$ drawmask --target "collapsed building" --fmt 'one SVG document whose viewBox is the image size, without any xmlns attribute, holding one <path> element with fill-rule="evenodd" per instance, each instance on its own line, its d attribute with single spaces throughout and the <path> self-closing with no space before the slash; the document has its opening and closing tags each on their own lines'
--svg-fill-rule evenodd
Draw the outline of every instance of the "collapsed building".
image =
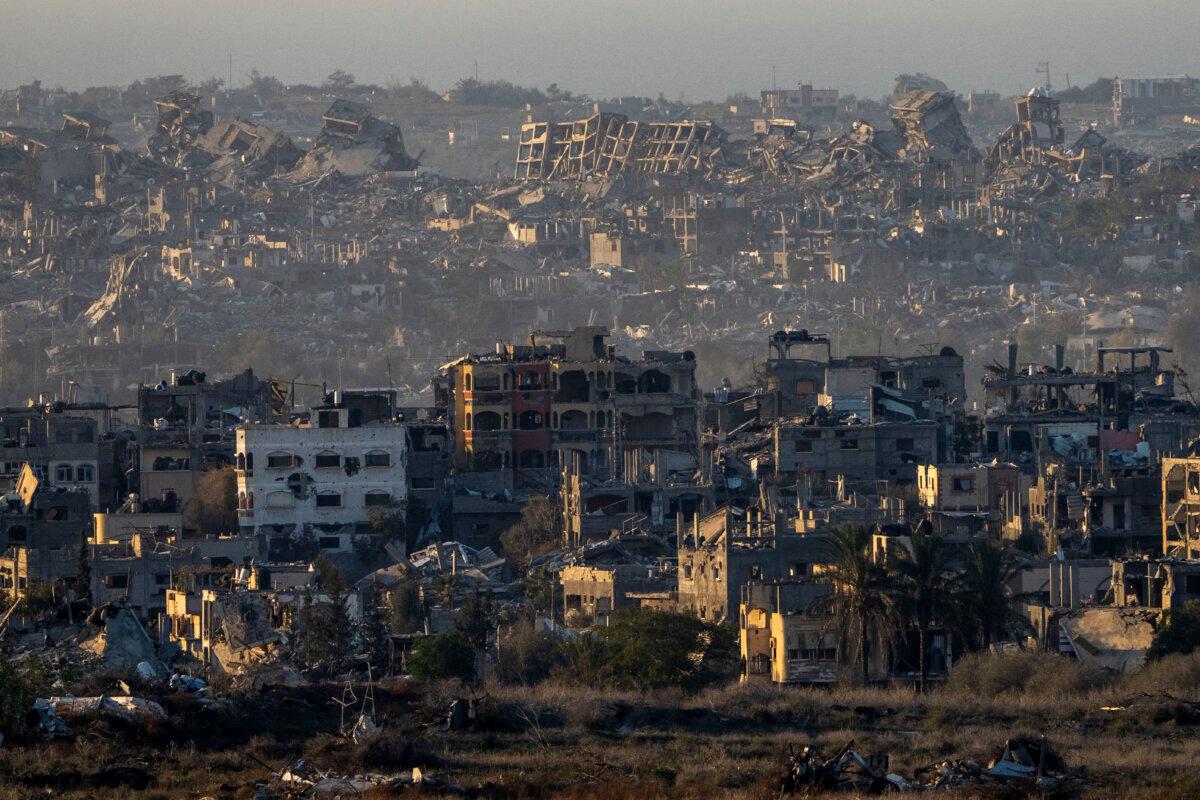
<svg viewBox="0 0 1200 800">
<path fill-rule="evenodd" d="M 411 173 L 419 167 L 419 157 L 412 157 L 405 148 L 403 136 L 399 127 L 374 116 L 367 105 L 349 100 L 336 99 L 322 116 L 323 127 L 312 147 L 304 156 L 288 177 L 294 182 L 308 182 L 332 174 L 354 177 L 362 177 L 375 174 Z"/>
<path fill-rule="evenodd" d="M 646 122 L 629 121 L 624 115 L 606 112 L 599 112 L 586 119 L 559 123 L 529 122 L 522 125 L 518 145 L 515 176 L 518 180 L 612 178 L 624 172 L 666 175 L 707 175 L 723 164 L 725 132 L 710 121 Z"/>
</svg>

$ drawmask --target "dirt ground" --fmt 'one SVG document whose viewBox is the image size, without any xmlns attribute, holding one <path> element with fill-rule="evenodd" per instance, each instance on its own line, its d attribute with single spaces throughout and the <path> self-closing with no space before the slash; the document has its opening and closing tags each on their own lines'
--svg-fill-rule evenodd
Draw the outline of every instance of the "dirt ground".
<svg viewBox="0 0 1200 800">
<path fill-rule="evenodd" d="M 73 721 L 75 741 L 7 743 L 0 750 L 0 799 L 59 797 L 201 798 L 236 799 L 314 796 L 311 788 L 284 786 L 271 777 L 302 758 L 313 769 L 337 775 L 404 773 L 416 767 L 433 780 L 427 785 L 372 789 L 365 797 L 411 794 L 497 798 L 775 798 L 788 752 L 809 743 L 828 755 L 852 739 L 858 752 L 889 754 L 889 770 L 911 779 L 921 767 L 959 758 L 986 764 L 1010 735 L 1045 735 L 1072 776 L 1060 789 L 1039 796 L 1156 798 L 1200 796 L 1200 712 L 1183 698 L 1128 692 L 1127 686 L 1026 696 L 966 697 L 946 689 L 920 698 L 908 689 L 782 689 L 730 686 L 689 696 L 675 692 L 638 693 L 543 685 L 535 688 L 490 687 L 480 690 L 477 718 L 468 730 L 445 731 L 446 710 L 452 699 L 473 694 L 455 684 L 429 685 L 394 679 L 375 688 L 375 717 L 383 732 L 359 744 L 340 736 L 342 685 L 265 689 L 252 694 L 223 693 L 208 710 L 185 695 L 160 695 L 170 719 L 146 726 L 107 718 Z M 942 797 L 1027 797 L 1021 788 L 990 783 L 930 791 Z"/>
</svg>

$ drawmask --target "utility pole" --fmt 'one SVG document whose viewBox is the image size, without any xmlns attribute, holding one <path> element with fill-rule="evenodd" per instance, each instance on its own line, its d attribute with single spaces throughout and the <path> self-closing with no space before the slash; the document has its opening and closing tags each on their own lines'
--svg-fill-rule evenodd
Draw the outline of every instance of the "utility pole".
<svg viewBox="0 0 1200 800">
<path fill-rule="evenodd" d="M 232 51 L 229 51 L 228 60 L 229 65 L 228 70 L 228 76 L 227 91 L 232 91 L 233 87 L 233 62 Z"/>
</svg>

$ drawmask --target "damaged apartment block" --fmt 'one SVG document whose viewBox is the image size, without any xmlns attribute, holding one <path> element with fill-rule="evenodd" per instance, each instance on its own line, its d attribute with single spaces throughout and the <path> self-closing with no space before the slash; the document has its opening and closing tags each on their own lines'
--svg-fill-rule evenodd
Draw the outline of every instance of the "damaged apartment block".
<svg viewBox="0 0 1200 800">
<path fill-rule="evenodd" d="M 535 486 L 557 486 L 561 467 L 568 466 L 581 475 L 615 477 L 637 474 L 660 451 L 697 456 L 697 389 L 695 383 L 696 357 L 690 352 L 647 351 L 639 361 L 620 357 L 606 341 L 609 331 L 603 327 L 583 327 L 572 330 L 532 333 L 529 345 L 498 344 L 495 354 L 466 355 L 445 365 L 455 436 L 455 461 L 462 468 L 490 475 L 491 489 L 512 488 L 514 481 Z"/>
<path fill-rule="evenodd" d="M 591 117 L 571 122 L 528 122 L 522 126 L 519 137 L 515 176 L 518 180 L 610 178 L 627 170 L 650 174 L 671 175 L 707 175 L 724 162 L 725 132 L 710 121 L 644 122 L 630 121 L 620 114 L 598 112 Z"/>
</svg>

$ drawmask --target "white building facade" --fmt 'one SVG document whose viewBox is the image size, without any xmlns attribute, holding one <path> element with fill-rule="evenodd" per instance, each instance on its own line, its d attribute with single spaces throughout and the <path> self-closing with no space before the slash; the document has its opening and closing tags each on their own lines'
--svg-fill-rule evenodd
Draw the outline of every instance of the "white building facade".
<svg viewBox="0 0 1200 800">
<path fill-rule="evenodd" d="M 236 451 L 239 526 L 243 534 L 264 534 L 269 540 L 286 537 L 313 536 L 323 551 L 351 550 L 353 536 L 368 534 L 373 510 L 401 506 L 407 502 L 407 429 L 402 423 L 378 421 L 352 426 L 350 412 L 344 408 L 314 409 L 312 422 L 299 425 L 247 425 L 237 430 Z"/>
</svg>

